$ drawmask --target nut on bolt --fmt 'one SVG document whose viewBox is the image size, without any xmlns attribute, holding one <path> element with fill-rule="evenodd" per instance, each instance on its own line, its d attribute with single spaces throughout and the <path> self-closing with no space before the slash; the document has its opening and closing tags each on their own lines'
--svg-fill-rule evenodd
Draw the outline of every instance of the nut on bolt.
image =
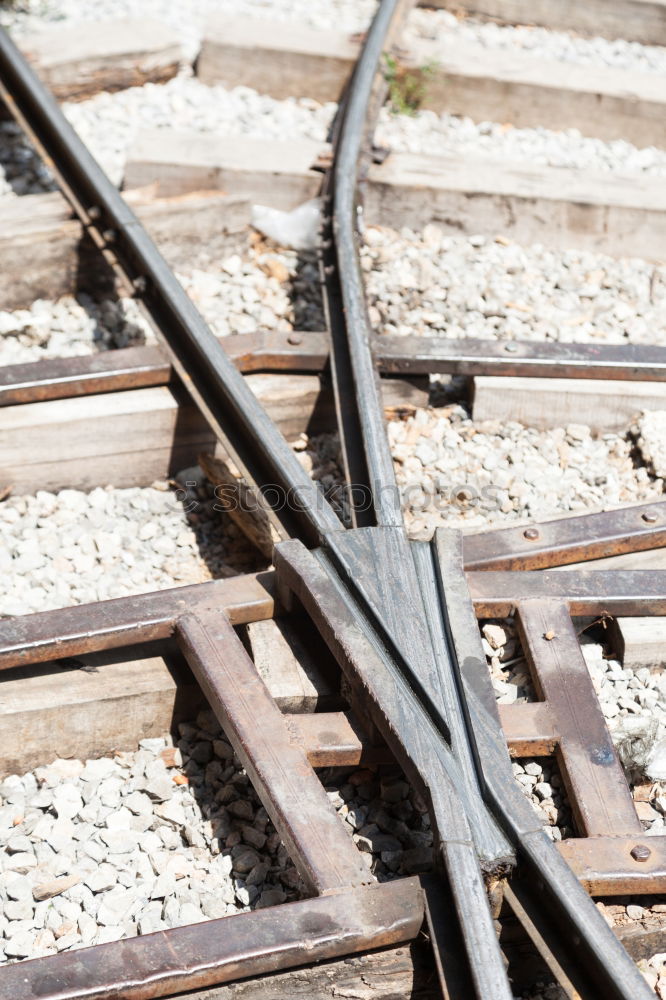
<svg viewBox="0 0 666 1000">
<path fill-rule="evenodd" d="M 642 844 L 638 844 L 633 847 L 630 852 L 631 857 L 636 861 L 641 862 L 647 861 L 651 855 L 651 852 L 650 848 Z"/>
<path fill-rule="evenodd" d="M 538 528 L 531 527 L 526 529 L 523 533 L 524 538 L 531 541 L 539 539 L 540 535 Z"/>
<path fill-rule="evenodd" d="M 648 511 L 642 514 L 642 520 L 648 524 L 652 524 L 656 523 L 658 518 L 656 513 L 652 511 Z"/>
</svg>

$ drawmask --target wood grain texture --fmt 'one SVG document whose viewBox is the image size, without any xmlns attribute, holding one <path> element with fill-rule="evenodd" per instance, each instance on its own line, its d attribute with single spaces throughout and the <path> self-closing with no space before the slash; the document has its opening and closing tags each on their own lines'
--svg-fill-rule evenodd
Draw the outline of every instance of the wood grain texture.
<svg viewBox="0 0 666 1000">
<path fill-rule="evenodd" d="M 423 106 L 436 111 L 470 116 L 478 121 L 509 122 L 516 127 L 535 127 L 546 121 L 551 129 L 577 128 L 585 134 L 607 140 L 623 138 L 640 146 L 662 144 L 665 133 L 663 118 L 665 94 L 657 75 L 618 67 L 591 67 L 569 63 L 563 73 L 562 63 L 526 49 L 487 46 L 473 40 L 443 32 L 436 40 L 404 35 L 397 62 L 415 74 L 424 66 L 430 67 L 423 77 Z M 205 83 L 224 81 L 244 84 L 280 100 L 289 97 L 312 97 L 321 101 L 337 101 L 360 51 L 360 39 L 338 31 L 323 31 L 296 25 L 219 16 L 208 21 L 197 69 Z M 550 3 L 567 30 L 572 30 L 562 9 L 571 10 L 573 4 Z M 649 4 L 624 1 L 636 18 Z M 659 28 L 666 34 L 666 15 L 654 18 L 659 4 L 650 4 L 653 20 L 661 21 Z M 500 0 L 488 0 L 491 7 L 501 6 Z"/>
<path fill-rule="evenodd" d="M 534 25 L 591 36 L 603 36 L 610 39 L 621 39 L 653 45 L 666 45 L 666 0 L 586 0 L 585 4 L 573 0 L 512 0 L 423 0 L 423 6 L 447 9 L 455 13 L 464 12 L 506 24 Z"/>
<path fill-rule="evenodd" d="M 626 431 L 629 424 L 644 410 L 660 410 L 666 408 L 666 383 L 633 382 L 623 383 L 581 379 L 546 379 L 481 376 L 474 379 L 473 419 L 480 421 L 489 420 L 516 421 L 530 427 L 545 429 L 561 425 L 563 413 L 575 415 L 576 422 L 586 425 L 598 432 Z"/>
<path fill-rule="evenodd" d="M 224 81 L 235 86 L 244 85 L 281 100 L 296 97 L 306 97 L 323 102 L 338 99 L 360 51 L 359 40 L 352 41 L 348 33 L 334 30 L 322 31 L 298 23 L 217 15 L 210 18 L 205 28 L 201 51 L 197 63 L 197 74 L 207 85 Z"/>
<path fill-rule="evenodd" d="M 389 949 L 322 963 L 284 973 L 249 979 L 200 991 L 182 993 L 170 1000 L 408 1000 L 440 1000 L 441 993 L 432 969 L 432 957 L 426 946 L 414 943 L 410 946 Z"/>
<path fill-rule="evenodd" d="M 38 74 L 60 100 L 81 100 L 101 91 L 111 91 L 142 85 L 148 82 L 163 82 L 176 75 L 182 56 L 181 38 L 177 30 L 156 19 L 137 17 L 99 20 L 63 25 L 48 25 L 17 40 L 19 46 L 33 64 Z"/>
<path fill-rule="evenodd" d="M 0 414 L 0 486 L 12 484 L 14 494 L 32 493 L 39 489 L 56 490 L 63 488 L 89 489 L 110 483 L 117 487 L 148 485 L 195 464 L 200 453 L 222 455 L 206 422 L 179 387 L 160 386 L 2 407 Z M 255 374 L 247 375 L 248 384 L 287 440 L 294 440 L 302 433 L 316 434 L 335 427 L 333 400 L 317 375 Z M 419 387 L 395 378 L 382 381 L 384 406 L 389 407 L 423 405 L 427 396 Z"/>
<path fill-rule="evenodd" d="M 0 774 L 24 773 L 59 757 L 85 759 L 109 755 L 120 750 L 135 751 L 139 740 L 173 731 L 178 722 L 191 719 L 206 702 L 186 665 L 173 656 L 151 655 L 136 646 L 115 655 L 92 654 L 85 657 L 86 670 L 52 664 L 19 668 L 3 673 L 0 683 L 0 722 L 4 736 L 0 758 Z"/>
<path fill-rule="evenodd" d="M 656 260 L 666 256 L 666 193 L 658 178 L 642 178 L 640 186 L 620 175 L 530 164 L 503 164 L 486 157 L 466 157 L 463 172 L 457 155 L 429 157 L 410 153 L 393 153 L 381 164 L 370 165 L 365 195 L 365 212 L 369 224 L 420 227 L 433 221 L 450 234 L 482 234 L 494 237 L 501 234 L 522 243 L 542 242 L 562 249 L 579 248 L 618 256 L 633 255 Z M 326 155 L 327 146 L 308 141 L 267 143 L 237 135 L 232 142 L 206 134 L 165 129 L 141 130 L 128 156 L 125 178 L 126 186 L 140 186 L 157 181 L 159 193 L 173 195 L 203 188 L 221 189 L 272 207 L 289 210 L 318 193 L 321 176 L 313 167 L 319 155 Z"/>
<path fill-rule="evenodd" d="M 311 168 L 328 148 L 326 144 L 305 139 L 269 142 L 244 136 L 218 137 L 213 134 L 167 129 L 142 129 L 130 149 L 125 170 L 124 186 L 140 187 L 157 182 L 159 193 L 164 196 L 181 194 L 196 189 L 223 190 L 228 193 L 244 195 L 254 202 L 289 211 L 318 194 L 322 175 Z"/>
<path fill-rule="evenodd" d="M 624 139 L 638 146 L 662 145 L 666 134 L 664 119 L 665 92 L 658 74 L 600 65 L 588 66 L 544 58 L 543 53 L 515 46 L 508 48 L 484 45 L 474 40 L 444 33 L 438 40 L 414 39 L 410 44 L 409 61 L 417 67 L 427 65 L 436 67 L 426 78 L 423 106 L 436 111 L 470 116 L 476 121 L 506 122 L 518 128 L 543 126 L 544 121 L 553 130 L 576 128 L 586 135 L 606 140 Z"/>
</svg>

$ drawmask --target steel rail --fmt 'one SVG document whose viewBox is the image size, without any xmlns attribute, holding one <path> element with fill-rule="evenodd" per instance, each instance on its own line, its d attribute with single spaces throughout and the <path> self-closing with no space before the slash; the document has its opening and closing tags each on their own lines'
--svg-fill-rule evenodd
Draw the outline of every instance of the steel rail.
<svg viewBox="0 0 666 1000">
<path fill-rule="evenodd" d="M 392 459 L 384 424 L 378 377 L 370 348 L 371 331 L 360 264 L 358 226 L 359 222 L 358 183 L 362 156 L 369 128 L 368 111 L 380 60 L 392 24 L 404 0 L 382 0 L 368 33 L 339 117 L 338 132 L 333 144 L 333 164 L 327 180 L 327 202 L 330 209 L 330 246 L 325 247 L 329 280 L 324 283 L 326 308 L 330 332 L 331 368 L 345 470 L 350 491 L 350 512 L 354 525 L 402 525 L 402 516 Z M 364 502 L 353 503 L 358 489 Z"/>
</svg>

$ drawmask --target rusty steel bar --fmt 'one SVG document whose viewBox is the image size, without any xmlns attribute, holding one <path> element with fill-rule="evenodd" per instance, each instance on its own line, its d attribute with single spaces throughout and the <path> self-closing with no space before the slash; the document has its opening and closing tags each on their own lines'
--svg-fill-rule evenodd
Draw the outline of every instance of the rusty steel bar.
<svg viewBox="0 0 666 1000">
<path fill-rule="evenodd" d="M 647 836 L 642 832 L 634 836 L 615 836 L 584 838 L 573 838 L 558 842 L 557 846 L 560 854 L 590 894 L 595 895 L 660 894 L 666 892 L 666 836 Z"/>
<path fill-rule="evenodd" d="M 176 620 L 185 613 L 211 609 L 225 612 L 234 625 L 271 618 L 275 609 L 273 591 L 275 574 L 266 572 L 115 599 L 84 605 L 14 617 L 0 622 L 0 670 L 9 668 L 122 647 L 137 642 L 146 642 L 167 638 L 172 634 Z"/>
<path fill-rule="evenodd" d="M 105 351 L 93 355 L 73 358 L 58 358 L 0 367 L 0 406 L 21 404 L 131 389 L 166 385 L 175 380 L 176 375 L 165 350 L 157 345 Z M 287 334 L 270 331 L 218 338 L 217 340 L 242 374 L 258 372 L 318 373 L 323 371 L 327 357 L 326 339 L 324 334 Z"/>
<path fill-rule="evenodd" d="M 154 346 L 100 352 L 86 357 L 59 358 L 0 367 L 0 406 L 49 401 L 51 400 L 166 384 L 171 376 L 171 367 L 163 350 Z"/>
<path fill-rule="evenodd" d="M 184 615 L 177 623 L 176 638 L 207 699 L 250 778 L 254 788 L 289 851 L 292 860 L 309 890 L 319 895 L 369 883 L 373 879 L 352 839 L 345 829 L 302 749 L 292 742 L 283 716 L 225 614 L 209 612 L 206 616 Z"/>
<path fill-rule="evenodd" d="M 566 602 L 573 616 L 597 615 L 604 611 L 613 616 L 666 616 L 666 570 L 613 570 L 601 572 L 592 570 L 539 571 L 484 571 L 468 573 L 468 580 L 477 618 L 510 617 L 520 602 L 530 598 L 548 598 L 561 599 Z"/>
<path fill-rule="evenodd" d="M 281 586 L 297 597 L 318 628 L 327 645 L 340 664 L 350 688 L 357 691 L 373 721 L 410 779 L 421 789 L 429 803 L 445 879 L 452 893 L 459 923 L 457 933 L 462 944 L 455 955 L 455 966 L 444 972 L 457 978 L 465 968 L 471 987 L 460 997 L 511 997 L 486 898 L 477 852 L 481 853 L 486 871 L 504 871 L 510 860 L 510 852 L 500 859 L 497 852 L 505 843 L 493 829 L 472 831 L 466 811 L 468 787 L 454 766 L 455 760 L 432 719 L 419 708 L 419 694 L 392 666 L 393 655 L 370 624 L 354 612 L 353 602 L 337 581 L 337 574 L 323 555 L 315 556 L 297 542 L 286 542 L 276 548 L 276 566 Z M 485 836 L 475 848 L 474 837 Z M 373 537 L 383 529 L 369 529 Z"/>
<path fill-rule="evenodd" d="M 640 835 L 642 830 L 628 785 L 609 732 L 566 603 L 559 600 L 535 598 L 520 602 L 517 613 L 518 629 L 537 693 L 547 704 L 559 735 L 556 755 L 568 795 L 578 833 L 583 836 Z"/>
<path fill-rule="evenodd" d="M 498 708 L 501 725 L 512 757 L 539 756 L 552 756 L 560 737 L 555 720 L 546 703 L 540 702 L 520 704 L 499 704 Z"/>
<path fill-rule="evenodd" d="M 459 965 L 453 965 L 454 977 L 464 971 L 464 955 L 474 956 L 472 975 L 490 977 L 485 984 L 473 978 L 472 995 L 503 997 L 503 978 L 495 968 L 480 969 L 478 958 L 494 946 L 494 935 L 486 934 L 487 903 L 469 889 L 476 884 L 474 869 L 468 849 L 469 831 L 458 822 L 456 798 L 442 783 L 423 785 L 437 770 L 426 761 L 438 744 L 428 741 L 424 724 L 416 729 L 409 713 L 411 693 L 398 686 L 388 664 L 387 650 L 373 639 L 366 623 L 353 617 L 343 588 L 336 584 L 336 575 L 325 557 L 313 555 L 295 541 L 278 545 L 276 566 L 282 587 L 292 591 L 313 618 L 329 648 L 333 651 L 351 685 L 358 685 L 365 695 L 375 723 L 407 773 L 426 793 L 441 846 L 444 870 L 454 892 L 460 920 Z M 490 806 L 516 848 L 522 868 L 539 891 L 540 906 L 548 912 L 549 943 L 559 940 L 567 954 L 578 989 L 585 996 L 636 1000 L 650 995 L 642 979 L 574 875 L 543 832 L 540 821 L 518 787 L 509 767 L 499 765 L 496 752 L 497 722 L 471 686 L 469 670 L 464 672 L 463 679 Z"/>
<path fill-rule="evenodd" d="M 302 749 L 313 767 L 339 767 L 364 765 L 391 762 L 394 758 L 384 743 L 374 743 L 369 740 L 349 712 L 320 712 L 313 714 L 289 714 L 285 716 L 285 722 L 291 742 Z"/>
<path fill-rule="evenodd" d="M 379 113 L 378 91 L 383 85 L 380 75 L 382 58 L 392 47 L 394 36 L 414 0 L 381 0 L 366 34 L 362 54 L 355 66 L 351 82 L 343 96 L 334 126 L 332 163 L 322 189 L 324 207 L 321 261 L 322 286 L 330 348 L 330 369 L 337 414 L 343 466 L 350 491 L 349 514 L 352 526 L 403 525 L 391 453 L 385 430 L 378 376 L 371 351 L 371 325 L 369 320 L 360 257 L 358 182 L 369 144 L 373 112 Z"/>
<path fill-rule="evenodd" d="M 0 970 L 0 994 L 4 1000 L 151 1000 L 187 990 L 202 989 L 238 979 L 306 965 L 318 961 L 412 940 L 418 935 L 424 916 L 423 894 L 416 877 L 344 891 L 334 895 L 303 900 L 128 939 L 10 965 Z"/>
<path fill-rule="evenodd" d="M 380 335 L 372 339 L 375 362 L 381 375 L 411 376 L 447 372 L 451 374 L 599 378 L 666 380 L 666 348 L 654 348 L 643 345 L 590 345 L 510 343 L 516 353 L 507 353 L 506 344 L 483 340 L 445 340 L 433 338 Z M 68 359 L 54 359 L 4 366 L 0 369 L 0 406 L 167 384 L 175 377 L 167 352 L 158 346 L 138 346 Z M 303 331 L 259 331 L 217 339 L 240 372 L 323 373 L 329 361 L 328 339 L 326 333 Z M 574 347 L 591 356 L 588 364 L 570 370 L 565 361 Z M 639 363 L 634 358 L 644 352 L 656 358 Z M 606 361 L 608 351 L 615 359 L 610 369 Z M 527 351 L 534 356 L 529 362 L 523 359 Z"/>
<path fill-rule="evenodd" d="M 373 345 L 382 369 L 385 373 L 415 374 L 446 373 L 460 375 L 532 376 L 539 377 L 661 381 L 666 380 L 666 348 L 661 346 L 625 344 L 588 344 L 552 342 L 495 341 L 487 339 L 451 339 L 439 337 L 382 335 L 376 338 Z"/>
<path fill-rule="evenodd" d="M 567 517 L 537 524 L 483 531 L 465 536 L 463 541 L 465 566 L 467 571 L 488 570 L 498 571 L 540 569 L 621 554 L 666 546 L 666 501 L 659 500 L 647 504 L 633 505 L 610 511 Z"/>
</svg>

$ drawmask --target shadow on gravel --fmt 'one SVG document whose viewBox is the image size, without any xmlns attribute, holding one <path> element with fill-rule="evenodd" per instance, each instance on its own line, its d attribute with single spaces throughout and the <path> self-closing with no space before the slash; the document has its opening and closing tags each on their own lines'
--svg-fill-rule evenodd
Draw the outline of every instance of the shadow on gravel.
<svg viewBox="0 0 666 1000">
<path fill-rule="evenodd" d="M 294 329 L 306 331 L 320 331 L 325 329 L 325 325 L 322 295 L 320 283 L 317 256 L 314 251 L 300 251 L 297 255 L 296 275 L 291 283 L 289 294 L 294 314 Z"/>
<path fill-rule="evenodd" d="M 20 127 L 12 121 L 1 119 L 8 114 L 0 103 L 0 169 L 4 174 L 4 179 L 16 195 L 23 195 L 56 191 L 58 187 L 51 173 L 41 160 L 38 154 L 25 137 Z M 4 186 L 0 183 L 0 189 Z"/>
</svg>

